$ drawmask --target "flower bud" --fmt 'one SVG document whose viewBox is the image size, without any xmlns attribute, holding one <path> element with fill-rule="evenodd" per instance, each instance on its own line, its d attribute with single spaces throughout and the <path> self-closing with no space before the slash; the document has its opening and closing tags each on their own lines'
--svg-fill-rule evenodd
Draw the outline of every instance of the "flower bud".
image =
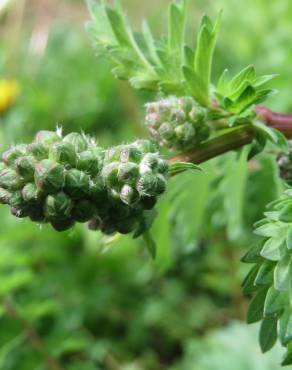
<svg viewBox="0 0 292 370">
<path fill-rule="evenodd" d="M 90 179 L 88 175 L 87 175 L 83 172 L 76 169 L 71 169 L 67 171 L 65 178 L 65 192 L 73 198 L 71 199 L 79 199 L 90 194 Z"/>
<path fill-rule="evenodd" d="M 39 223 L 43 223 L 47 221 L 46 220 L 43 212 L 43 208 L 39 206 L 40 207 L 33 207 L 28 209 L 28 217 L 29 217 L 31 221 Z"/>
<path fill-rule="evenodd" d="M 120 194 L 120 198 L 122 201 L 124 203 L 130 206 L 131 206 L 138 202 L 140 198 L 137 190 L 128 185 L 124 185 L 121 190 Z"/>
<path fill-rule="evenodd" d="M 15 162 L 15 166 L 18 173 L 21 176 L 26 180 L 24 181 L 30 181 L 34 179 L 34 174 L 36 163 L 37 163 L 34 157 L 32 156 L 22 156 L 24 157 L 19 157 Z"/>
<path fill-rule="evenodd" d="M 36 160 L 40 161 L 48 158 L 48 148 L 43 145 L 44 144 L 37 142 L 35 142 L 29 145 L 29 149 L 31 153 L 35 158 Z"/>
<path fill-rule="evenodd" d="M 115 223 L 115 227 L 118 232 L 125 235 L 130 233 L 134 231 L 137 225 L 137 221 L 136 219 L 132 217 L 133 218 L 127 218 L 123 220 L 119 221 Z"/>
<path fill-rule="evenodd" d="M 187 143 L 186 144 L 190 143 L 195 140 L 196 132 L 195 128 L 190 124 L 189 123 L 185 123 L 181 125 L 180 125 L 175 128 L 175 132 L 177 140 L 183 143 Z"/>
<path fill-rule="evenodd" d="M 71 229 L 74 225 L 75 224 L 74 220 L 70 219 L 67 219 L 63 220 L 55 220 L 50 222 L 52 227 L 56 230 L 56 231 L 61 232 Z"/>
<path fill-rule="evenodd" d="M 129 162 L 139 163 L 142 157 L 142 153 L 141 152 L 136 146 L 132 145 L 125 145 L 121 151 L 120 154 L 120 161 L 124 163 Z"/>
<path fill-rule="evenodd" d="M 28 213 L 28 210 L 26 208 L 20 209 L 22 208 L 11 207 L 11 214 L 16 217 L 19 218 L 23 218 L 27 217 Z"/>
<path fill-rule="evenodd" d="M 27 204 L 24 199 L 21 191 L 16 191 L 14 192 L 13 192 L 10 198 L 10 200 L 9 204 L 13 207 L 18 209 L 27 208 Z"/>
<path fill-rule="evenodd" d="M 61 138 L 56 132 L 52 131 L 47 131 L 43 130 L 38 132 L 35 138 L 35 142 L 43 144 L 45 146 L 49 146 L 62 140 L 61 139 Z"/>
<path fill-rule="evenodd" d="M 103 179 L 98 179 L 93 183 L 91 184 L 90 191 L 90 198 L 95 202 L 93 203 L 98 203 L 103 202 L 104 204 L 107 200 L 107 198 L 108 192 L 106 187 L 102 180 Z"/>
<path fill-rule="evenodd" d="M 45 159 L 38 163 L 35 168 L 35 181 L 38 189 L 47 193 L 52 194 L 63 188 L 64 182 L 64 167 L 50 160 Z"/>
<path fill-rule="evenodd" d="M 32 205 L 36 205 L 42 198 L 42 196 L 40 192 L 34 183 L 27 183 L 22 190 L 22 196 L 26 203 Z"/>
<path fill-rule="evenodd" d="M 76 202 L 72 210 L 72 217 L 75 221 L 83 223 L 88 221 L 92 219 L 96 213 L 96 208 L 93 203 L 87 200 L 82 200 Z"/>
<path fill-rule="evenodd" d="M 64 193 L 63 192 L 59 192 L 59 193 L 52 195 L 47 196 L 47 197 L 44 204 L 44 213 L 47 219 L 55 221 L 56 220 L 67 220 L 71 215 L 71 211 L 73 207 L 73 203 L 71 199 Z"/>
<path fill-rule="evenodd" d="M 88 229 L 92 231 L 96 231 L 100 229 L 101 223 L 101 222 L 100 218 L 96 217 L 92 219 L 91 219 L 88 224 Z"/>
<path fill-rule="evenodd" d="M 10 199 L 12 194 L 8 191 L 2 188 L 0 188 L 0 203 L 3 204 L 10 204 Z"/>
<path fill-rule="evenodd" d="M 143 196 L 145 197 L 141 197 L 140 203 L 144 210 L 150 210 L 154 208 L 157 202 L 157 197 L 153 196 Z"/>
<path fill-rule="evenodd" d="M 112 186 L 114 187 L 119 185 L 118 173 L 119 169 L 119 162 L 112 162 L 111 164 L 105 165 L 102 171 L 102 176 L 107 184 L 108 186 Z"/>
<path fill-rule="evenodd" d="M 23 185 L 23 179 L 12 169 L 8 168 L 3 170 L 0 172 L 0 186 L 6 189 L 11 191 L 20 189 Z"/>
<path fill-rule="evenodd" d="M 66 167 L 75 167 L 77 162 L 77 154 L 76 154 L 74 146 L 70 143 L 59 142 L 51 146 L 50 151 L 50 159 L 63 165 Z"/>
<path fill-rule="evenodd" d="M 64 143 L 69 143 L 73 145 L 75 149 L 75 151 L 79 153 L 80 152 L 87 150 L 88 146 L 88 142 L 85 136 L 86 135 L 84 135 L 77 133 L 71 133 L 67 135 L 66 135 L 63 140 Z"/>
<path fill-rule="evenodd" d="M 96 176 L 101 170 L 103 163 L 103 156 L 102 149 L 100 148 L 94 148 L 96 149 L 91 149 L 81 152 L 79 155 L 77 163 L 77 169 L 78 169 L 87 173 L 91 175 L 92 176 Z"/>
<path fill-rule="evenodd" d="M 7 165 L 13 165 L 16 159 L 22 156 L 23 156 L 27 155 L 28 151 L 28 146 L 24 144 L 19 144 L 7 150 L 2 154 L 2 158 L 3 162 Z"/>
<path fill-rule="evenodd" d="M 118 174 L 117 172 L 118 181 L 122 183 L 132 184 L 135 183 L 139 174 L 139 168 L 137 164 L 130 162 L 126 163 L 121 163 L 118 168 Z"/>
<path fill-rule="evenodd" d="M 161 194 L 165 191 L 166 187 L 166 181 L 164 177 L 160 175 L 155 175 L 151 173 L 147 173 L 141 177 L 137 185 L 137 189 L 140 195 L 143 196 L 157 196 Z"/>
</svg>

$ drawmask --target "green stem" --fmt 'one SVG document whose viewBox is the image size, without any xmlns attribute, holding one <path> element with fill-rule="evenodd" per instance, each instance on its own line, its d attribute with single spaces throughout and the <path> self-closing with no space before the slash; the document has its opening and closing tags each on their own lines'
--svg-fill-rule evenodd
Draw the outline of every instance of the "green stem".
<svg viewBox="0 0 292 370">
<path fill-rule="evenodd" d="M 195 164 L 199 164 L 204 162 L 210 159 L 225 153 L 229 151 L 238 149 L 246 145 L 250 144 L 253 140 L 255 136 L 256 132 L 254 128 L 249 124 L 247 124 L 234 129 L 227 133 L 214 138 L 204 143 L 199 145 L 194 149 L 184 153 L 178 155 L 168 160 L 170 163 L 179 162 L 190 162 Z"/>
</svg>

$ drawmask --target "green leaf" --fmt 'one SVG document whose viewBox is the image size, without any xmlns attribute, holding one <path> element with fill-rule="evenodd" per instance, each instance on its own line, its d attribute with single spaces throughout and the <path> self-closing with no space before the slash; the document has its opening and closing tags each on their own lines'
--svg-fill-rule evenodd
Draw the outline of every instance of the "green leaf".
<svg viewBox="0 0 292 370">
<path fill-rule="evenodd" d="M 250 324 L 260 321 L 263 317 L 263 313 L 265 300 L 267 292 L 267 288 L 263 288 L 254 296 L 249 305 L 247 315 L 247 323 Z"/>
<path fill-rule="evenodd" d="M 125 22 L 121 14 L 116 10 L 112 8 L 106 7 L 106 12 L 107 16 L 112 28 L 112 30 L 117 40 L 121 46 L 127 47 L 131 47 L 131 44 L 125 23 Z"/>
<path fill-rule="evenodd" d="M 273 282 L 273 276 L 275 264 L 274 262 L 265 260 L 267 261 L 265 261 L 263 262 L 258 272 L 254 282 L 256 286 L 271 285 Z"/>
<path fill-rule="evenodd" d="M 238 90 L 241 85 L 246 81 L 250 82 L 251 84 L 254 80 L 256 76 L 255 70 L 253 65 L 249 65 L 241 71 L 231 80 L 230 84 L 231 94 L 235 91 Z"/>
<path fill-rule="evenodd" d="M 289 304 L 288 297 L 287 299 L 287 294 L 282 292 L 277 291 L 274 287 L 271 287 L 268 291 L 266 297 L 265 303 L 264 306 L 264 316 L 273 316 L 277 315 L 283 311 L 286 305 Z"/>
<path fill-rule="evenodd" d="M 273 347 L 277 339 L 277 319 L 275 318 L 265 318 L 262 322 L 259 336 L 260 346 L 263 353 L 267 352 L 268 351 Z"/>
<path fill-rule="evenodd" d="M 290 308 L 286 308 L 285 312 L 283 314 L 279 320 L 279 338 L 282 344 L 282 345 L 286 346 L 292 339 L 292 313 Z"/>
<path fill-rule="evenodd" d="M 254 230 L 254 233 L 257 235 L 267 237 L 277 237 L 285 234 L 286 229 L 284 226 L 284 228 L 280 225 L 277 223 L 267 223 L 261 226 L 260 226 Z"/>
<path fill-rule="evenodd" d="M 184 65 L 191 69 L 193 67 L 195 55 L 194 50 L 187 46 L 184 46 Z"/>
<path fill-rule="evenodd" d="M 283 366 L 287 366 L 292 364 L 292 347 L 290 346 L 288 346 L 288 350 L 286 354 L 285 355 L 284 359 L 281 364 Z"/>
<path fill-rule="evenodd" d="M 261 122 L 257 121 L 254 121 L 253 124 L 257 130 L 261 131 L 269 140 L 276 144 L 278 143 L 279 138 L 278 136 L 273 129 L 267 126 Z"/>
<path fill-rule="evenodd" d="M 291 204 L 288 204 L 282 208 L 279 214 L 279 220 L 283 222 L 288 223 L 292 222 L 292 202 L 289 203 Z"/>
<path fill-rule="evenodd" d="M 260 266 L 260 264 L 258 264 L 254 266 L 253 267 L 249 272 L 242 283 L 242 290 L 245 295 L 251 294 L 258 290 L 258 288 L 254 283 L 254 281 L 259 270 Z"/>
<path fill-rule="evenodd" d="M 292 271 L 291 266 L 292 266 L 291 261 L 291 255 L 287 255 L 284 257 L 277 263 L 274 276 L 275 276 L 274 283 L 275 288 L 280 291 L 285 291 L 289 290 Z"/>
<path fill-rule="evenodd" d="M 183 69 L 182 69 L 184 77 L 185 77 L 186 83 L 190 90 L 190 92 L 196 101 L 200 104 L 205 107 L 208 107 L 209 103 L 208 97 L 205 93 L 205 89 L 204 84 L 201 78 L 201 77 L 188 67 L 183 65 Z"/>
<path fill-rule="evenodd" d="M 242 262 L 247 263 L 256 263 L 261 262 L 263 258 L 262 257 L 260 254 L 263 245 L 264 244 L 260 243 L 258 245 L 250 249 L 241 259 Z"/>
<path fill-rule="evenodd" d="M 218 81 L 217 88 L 217 92 L 218 92 L 223 96 L 228 96 L 230 92 L 230 73 L 228 69 L 225 69 L 220 77 Z"/>
<path fill-rule="evenodd" d="M 283 252 L 285 249 L 284 237 L 276 238 L 275 237 L 267 240 L 264 245 L 262 250 L 261 251 L 261 256 L 262 256 L 267 259 L 273 261 L 277 261 L 281 259 L 283 255 Z"/>
<path fill-rule="evenodd" d="M 176 162 L 170 164 L 169 169 L 170 174 L 179 173 L 190 170 L 203 171 L 201 167 L 192 163 L 186 162 Z"/>
<path fill-rule="evenodd" d="M 291 225 L 288 230 L 287 233 L 286 241 L 287 247 L 290 250 L 292 250 L 292 225 Z"/>
<path fill-rule="evenodd" d="M 261 87 L 262 88 L 266 86 L 270 81 L 279 76 L 278 74 L 274 74 L 270 75 L 264 75 L 256 78 L 254 82 L 253 86 L 257 88 Z"/>
<path fill-rule="evenodd" d="M 221 13 L 220 13 L 214 25 L 214 27 L 210 19 L 206 15 L 202 19 L 200 29 L 198 35 L 197 42 L 197 46 L 195 56 L 195 65 L 194 69 L 197 75 L 201 77 L 205 99 L 209 100 L 209 93 L 211 74 L 212 63 L 215 46 L 220 25 L 221 21 Z"/>
<path fill-rule="evenodd" d="M 170 54 L 174 52 L 180 54 L 182 51 L 183 43 L 184 39 L 185 21 L 185 16 L 182 10 L 174 3 L 171 3 L 169 9 L 169 25 L 168 46 Z"/>
<path fill-rule="evenodd" d="M 146 246 L 153 259 L 155 259 L 156 255 L 156 253 L 157 247 L 155 242 L 152 236 L 149 231 L 147 231 L 143 233 L 143 239 L 146 244 Z"/>
<path fill-rule="evenodd" d="M 272 130 L 277 137 L 277 141 L 276 144 L 279 149 L 283 152 L 287 154 L 289 153 L 289 144 L 287 139 L 286 138 L 279 130 L 272 128 Z"/>
</svg>

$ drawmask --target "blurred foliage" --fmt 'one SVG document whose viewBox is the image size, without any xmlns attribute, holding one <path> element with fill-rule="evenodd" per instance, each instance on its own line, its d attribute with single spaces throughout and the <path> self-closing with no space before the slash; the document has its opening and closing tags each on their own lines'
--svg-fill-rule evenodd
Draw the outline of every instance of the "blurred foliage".
<svg viewBox="0 0 292 370">
<path fill-rule="evenodd" d="M 139 243 L 128 238 L 105 238 L 80 226 L 72 232 L 57 234 L 48 227 L 39 228 L 23 220 L 16 221 L 3 206 L 0 210 L 0 370 L 66 370 L 161 370 L 210 370 L 232 369 L 245 370 L 278 369 L 281 355 L 279 348 L 264 358 L 258 351 L 255 328 L 231 321 L 244 319 L 247 303 L 240 290 L 240 283 L 248 268 L 239 262 L 240 257 L 253 241 L 252 224 L 260 218 L 266 204 L 277 197 L 281 188 L 272 153 L 259 156 L 247 165 L 244 151 L 225 155 L 204 165 L 204 173 L 187 173 L 171 180 L 168 192 L 160 202 L 153 230 L 158 246 L 157 259 L 152 262 Z M 51 2 L 57 13 L 42 25 L 48 32 L 48 43 L 44 39 L 43 52 L 38 52 L 32 46 L 36 19 L 42 15 L 37 13 L 36 1 L 30 1 L 31 8 L 21 13 L 20 1 L 11 4 L 1 18 L 0 65 L 0 79 L 15 79 L 20 86 L 20 94 L 13 106 L 0 114 L 0 142 L 2 150 L 17 140 L 29 141 L 38 129 L 52 129 L 59 123 L 66 132 L 83 130 L 96 136 L 104 145 L 130 140 L 144 134 L 140 125 L 143 104 L 149 97 L 145 94 L 136 95 L 128 86 L 113 79 L 105 62 L 96 59 L 81 25 L 87 17 L 84 2 L 68 1 Z M 194 24 L 198 21 L 202 13 L 217 14 L 220 8 L 224 8 L 222 28 L 216 53 L 216 78 L 226 66 L 236 73 L 244 66 L 253 62 L 260 73 L 282 73 L 273 85 L 282 91 L 271 103 L 274 109 L 285 110 L 292 109 L 290 94 L 291 57 L 290 38 L 292 23 L 292 3 L 287 0 L 246 0 L 244 4 L 235 0 L 199 1 L 191 2 Z M 123 4 L 136 24 L 148 12 L 155 30 L 161 30 L 161 10 L 169 1 L 149 1 L 138 6 L 137 1 L 123 0 Z M 16 38 L 11 40 L 12 30 L 21 29 Z"/>
</svg>

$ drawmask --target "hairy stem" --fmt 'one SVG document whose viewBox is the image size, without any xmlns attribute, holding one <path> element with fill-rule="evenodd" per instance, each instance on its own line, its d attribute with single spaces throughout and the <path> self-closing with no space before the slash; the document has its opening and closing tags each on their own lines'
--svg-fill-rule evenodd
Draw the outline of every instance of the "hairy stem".
<svg viewBox="0 0 292 370">
<path fill-rule="evenodd" d="M 195 149 L 189 151 L 178 155 L 170 159 L 169 162 L 190 162 L 195 164 L 199 164 L 232 150 L 238 149 L 252 142 L 256 133 L 252 125 L 246 124 L 235 129 L 225 134 L 221 135 L 202 144 L 197 146 Z M 280 131 L 288 139 L 292 139 L 292 114 L 284 114 L 271 111 L 269 108 L 262 106 L 257 106 L 256 110 L 259 119 L 267 125 Z"/>
<path fill-rule="evenodd" d="M 178 155 L 170 159 L 169 162 L 190 162 L 195 164 L 199 164 L 229 151 L 241 148 L 243 146 L 251 143 L 255 135 L 255 130 L 251 125 L 247 124 L 233 130 L 225 134 L 221 135 L 206 142 L 198 146 L 194 149 L 184 153 Z"/>
</svg>

